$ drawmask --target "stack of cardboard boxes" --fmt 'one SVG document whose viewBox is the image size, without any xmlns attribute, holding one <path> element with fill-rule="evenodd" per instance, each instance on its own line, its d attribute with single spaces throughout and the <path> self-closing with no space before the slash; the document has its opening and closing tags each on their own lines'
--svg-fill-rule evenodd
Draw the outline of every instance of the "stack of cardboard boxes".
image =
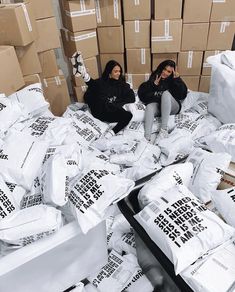
<svg viewBox="0 0 235 292">
<path fill-rule="evenodd" d="M 75 1 L 61 0 L 60 1 L 61 14 L 64 28 L 61 31 L 62 38 L 64 47 L 64 52 L 66 57 L 68 57 L 68 61 L 76 51 L 81 51 L 86 66 L 89 73 L 93 78 L 97 78 L 99 76 L 97 60 L 98 51 L 97 32 L 96 30 L 97 26 L 95 6 L 94 0 L 79 0 Z M 77 76 L 73 76 L 72 78 L 74 93 L 78 102 L 83 102 L 83 95 L 87 87 L 81 77 Z M 70 62 L 69 62 L 71 74 L 72 76 L 72 66 Z"/>
<path fill-rule="evenodd" d="M 0 36 L 0 45 L 10 45 L 15 47 L 5 49 L 1 48 L 1 54 L 4 62 L 9 72 L 9 77 L 2 69 L 0 74 L 4 76 L 5 83 L 4 87 L 10 87 L 10 90 L 1 86 L 1 91 L 8 95 L 21 88 L 25 85 L 42 81 L 45 99 L 46 98 L 50 104 L 51 111 L 56 115 L 62 115 L 70 101 L 67 84 L 62 72 L 58 67 L 54 50 L 60 47 L 60 43 L 59 34 L 54 14 L 52 0 L 37 0 L 23 1 L 15 0 L 16 3 L 8 4 L 0 6 L 0 25 L 1 29 Z M 13 55 L 14 50 L 18 58 L 13 62 L 13 57 L 10 61 L 4 58 L 4 51 Z M 10 67 L 14 71 L 11 75 Z M 17 76 L 14 72 L 18 72 Z M 17 69 L 20 65 L 20 70 Z"/>
</svg>

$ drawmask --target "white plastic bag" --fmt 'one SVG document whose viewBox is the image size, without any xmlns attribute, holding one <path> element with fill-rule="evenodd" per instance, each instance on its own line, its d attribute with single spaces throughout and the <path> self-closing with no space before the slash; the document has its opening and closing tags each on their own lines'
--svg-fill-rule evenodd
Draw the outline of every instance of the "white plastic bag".
<svg viewBox="0 0 235 292">
<path fill-rule="evenodd" d="M 126 104 L 122 107 L 126 110 L 132 113 L 133 116 L 131 121 L 142 122 L 144 121 L 145 115 L 145 105 L 143 103 L 139 102 L 137 103 L 132 103 Z"/>
</svg>

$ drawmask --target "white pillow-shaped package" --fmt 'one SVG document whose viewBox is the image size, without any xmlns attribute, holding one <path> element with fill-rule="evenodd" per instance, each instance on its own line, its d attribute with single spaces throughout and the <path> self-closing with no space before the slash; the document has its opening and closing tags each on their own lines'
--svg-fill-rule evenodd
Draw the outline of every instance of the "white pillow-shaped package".
<svg viewBox="0 0 235 292">
<path fill-rule="evenodd" d="M 169 259 L 173 263 L 176 275 L 193 263 L 199 258 L 235 236 L 235 229 L 223 222 L 217 215 L 210 211 L 183 185 L 179 185 L 167 191 L 163 196 L 156 199 L 148 205 L 140 212 L 133 217 L 141 224 L 151 238 L 159 247 Z"/>
<path fill-rule="evenodd" d="M 13 130 L 6 137 L 2 146 L 0 150 L 0 172 L 4 179 L 13 183 L 23 186 L 26 190 L 30 190 L 32 186 L 34 178 L 37 176 L 48 147 L 48 142 L 39 140 L 37 140 L 29 134 L 28 134 Z"/>
<path fill-rule="evenodd" d="M 184 122 L 186 120 L 190 120 L 195 121 L 199 116 L 199 114 L 197 113 L 181 113 L 174 115 L 170 115 L 168 122 L 168 128 L 169 132 L 170 132 L 175 128 L 177 124 Z"/>
<path fill-rule="evenodd" d="M 175 165 L 169 166 L 165 168 L 154 176 L 152 178 L 149 182 L 147 182 L 139 192 L 138 196 L 138 200 L 142 208 L 149 204 L 151 202 L 157 199 L 165 194 L 167 190 L 168 190 L 176 185 L 182 184 L 188 187 L 190 180 L 191 176 L 193 172 L 193 167 L 192 163 L 181 163 Z"/>
<path fill-rule="evenodd" d="M 140 165 L 135 165 L 137 166 L 134 166 L 123 169 L 120 175 L 126 178 L 132 179 L 132 180 L 136 181 L 148 175 L 153 173 L 153 169 L 143 166 L 140 167 Z M 161 170 L 162 167 L 160 163 L 158 164 L 156 164 L 154 171 L 158 171 Z"/>
<path fill-rule="evenodd" d="M 213 201 L 214 205 L 221 215 L 226 222 L 235 228 L 235 189 L 234 187 L 232 188 L 221 190 L 216 190 L 211 193 L 212 199 L 212 203 Z"/>
<path fill-rule="evenodd" d="M 130 137 L 137 140 L 140 140 L 144 138 L 144 122 L 130 121 L 128 125 L 124 128 L 123 132 L 123 136 L 126 137 L 130 138 Z M 161 122 L 160 118 L 156 118 L 156 119 L 153 124 L 152 131 L 152 133 L 154 133 L 160 130 Z"/>
<path fill-rule="evenodd" d="M 219 184 L 224 173 L 228 168 L 231 160 L 231 156 L 226 153 L 211 153 L 202 149 L 198 148 L 193 151 L 188 157 L 186 161 L 193 163 L 193 173 L 191 181 L 189 185 L 189 188 L 195 196 L 197 196 L 202 202 L 206 203 L 211 200 L 211 192 L 215 190 Z"/>
<path fill-rule="evenodd" d="M 104 137 L 94 141 L 91 145 L 93 147 L 101 151 L 105 151 L 110 150 L 113 152 L 118 152 L 127 150 L 131 148 L 134 143 L 133 138 L 126 137 L 121 135 L 117 135 L 113 136 L 108 139 Z"/>
<path fill-rule="evenodd" d="M 123 252 L 126 254 L 132 254 L 136 255 L 136 250 L 135 237 L 133 232 L 129 232 L 122 235 L 121 235 L 118 233 L 114 233 L 108 242 L 108 249 L 113 249 L 119 253 L 122 254 Z"/>
<path fill-rule="evenodd" d="M 43 197 L 45 203 L 50 204 L 57 206 L 62 206 L 66 204 L 68 200 L 69 188 L 69 180 L 68 173 L 67 162 L 65 158 L 62 154 L 58 153 L 49 158 L 44 164 L 41 170 L 40 180 L 41 190 Z"/>
<path fill-rule="evenodd" d="M 19 207 L 12 194 L 9 188 L 6 184 L 1 176 L 0 177 L 0 221 L 8 217 L 19 209 Z"/>
<path fill-rule="evenodd" d="M 208 112 L 208 101 L 201 100 L 197 100 L 199 101 L 194 105 L 193 105 L 192 109 L 196 110 L 196 112 L 198 112 L 200 114 L 207 114 Z"/>
<path fill-rule="evenodd" d="M 234 291 L 235 267 L 235 242 L 229 242 L 218 248 L 214 253 L 202 259 L 198 260 L 192 265 L 182 272 L 181 275 L 183 278 L 190 286 L 195 292 L 225 292 Z"/>
<path fill-rule="evenodd" d="M 191 136 L 193 140 L 197 139 L 200 137 L 206 135 L 204 134 L 208 134 L 208 130 L 204 127 L 204 125 L 196 121 L 190 120 L 186 120 L 181 123 L 177 124 L 175 128 L 171 133 L 170 135 L 176 132 L 177 132 L 178 135 L 187 136 L 185 135 Z"/>
<path fill-rule="evenodd" d="M 12 183 L 6 182 L 6 184 L 10 191 L 14 199 L 14 200 L 17 204 L 20 209 L 22 199 L 26 193 L 26 190 L 22 187 L 14 183 Z"/>
<path fill-rule="evenodd" d="M 43 95 L 43 92 L 41 83 L 36 83 L 28 86 L 20 90 L 9 96 L 8 97 L 9 99 L 13 101 L 17 101 L 23 104 L 25 109 L 28 114 L 28 115 L 33 116 L 40 114 L 41 114 L 48 109 L 49 105 L 49 104 L 45 99 Z"/>
<path fill-rule="evenodd" d="M 88 171 L 84 171 L 79 177 L 75 177 L 70 189 L 69 198 L 70 204 L 73 211 L 83 232 L 86 233 L 92 228 L 101 222 L 104 218 L 105 212 L 108 206 L 118 201 L 126 196 L 133 188 L 135 183 L 131 180 L 123 178 L 119 176 L 111 174 L 110 172 L 105 169 L 93 169 Z"/>
<path fill-rule="evenodd" d="M 184 99 L 182 103 L 182 107 L 181 112 L 183 112 L 191 108 L 196 104 L 199 99 L 201 100 L 202 99 L 208 100 L 208 97 L 209 95 L 210 94 L 201 92 L 193 91 L 190 90 L 187 94 L 186 98 Z"/>
<path fill-rule="evenodd" d="M 132 113 L 133 117 L 132 116 L 132 121 L 143 122 L 145 117 L 145 108 L 146 108 L 144 104 L 140 102 L 136 103 L 132 103 L 126 104 L 122 107 L 126 110 Z"/>
<path fill-rule="evenodd" d="M 161 149 L 162 154 L 160 160 L 162 165 L 165 166 L 173 163 L 178 161 L 183 158 L 189 155 L 189 154 L 194 148 L 193 143 L 194 145 L 194 142 L 191 136 L 186 135 L 186 136 L 179 135 L 178 132 L 172 132 L 169 136 L 168 138 L 161 140 L 160 141 L 158 145 Z"/>
<path fill-rule="evenodd" d="M 18 120 L 23 116 L 23 111 L 22 113 L 23 107 L 23 105 L 16 101 L 14 102 L 10 100 L 7 98 L 0 97 L 0 138 L 2 138 L 4 137 L 4 133 Z"/>
<path fill-rule="evenodd" d="M 24 246 L 37 240 L 45 237 L 59 230 L 62 225 L 62 219 L 60 211 L 52 207 L 44 205 L 39 205 L 28 208 L 22 209 L 15 213 L 7 219 L 0 222 L 0 239 L 5 242 L 11 244 L 19 246 L 19 247 Z"/>
</svg>

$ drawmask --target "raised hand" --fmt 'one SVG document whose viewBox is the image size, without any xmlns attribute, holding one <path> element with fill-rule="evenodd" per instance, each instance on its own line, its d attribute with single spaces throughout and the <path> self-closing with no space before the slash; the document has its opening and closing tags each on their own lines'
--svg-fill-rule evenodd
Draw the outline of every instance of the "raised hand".
<svg viewBox="0 0 235 292">
<path fill-rule="evenodd" d="M 178 78 L 180 75 L 178 72 L 173 69 L 173 76 L 174 78 Z"/>
</svg>

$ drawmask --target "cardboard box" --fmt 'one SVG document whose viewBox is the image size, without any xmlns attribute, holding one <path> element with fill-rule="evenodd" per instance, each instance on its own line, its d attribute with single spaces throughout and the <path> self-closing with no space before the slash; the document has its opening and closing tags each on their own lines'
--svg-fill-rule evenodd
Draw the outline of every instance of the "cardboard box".
<svg viewBox="0 0 235 292">
<path fill-rule="evenodd" d="M 24 81 L 22 73 L 19 62 L 18 61 L 14 47 L 10 46 L 0 46 L 0 62 L 1 66 L 0 75 L 0 93 L 4 93 L 7 96 L 12 94 L 24 86 Z"/>
<path fill-rule="evenodd" d="M 212 4 L 212 0 L 196 0 L 198 1 L 192 0 L 184 0 L 183 13 L 183 23 L 192 23 L 209 22 Z"/>
<path fill-rule="evenodd" d="M 58 67 L 56 57 L 54 50 L 47 50 L 49 51 L 42 52 L 37 55 L 39 55 L 39 59 L 42 69 L 41 77 L 44 78 L 46 78 L 56 76 L 59 74 L 59 70 Z"/>
<path fill-rule="evenodd" d="M 146 48 L 147 49 L 143 48 L 141 49 L 128 49 L 127 48 L 126 53 L 127 73 L 138 74 L 143 74 L 150 73 L 151 71 L 151 58 L 150 49 Z"/>
<path fill-rule="evenodd" d="M 98 55 L 98 46 L 96 30 L 91 30 L 74 33 L 62 28 L 61 33 L 63 44 L 64 52 L 67 57 L 72 57 L 73 54 L 77 51 L 81 51 L 84 59 L 92 57 Z"/>
<path fill-rule="evenodd" d="M 150 21 L 146 20 L 138 21 L 140 20 L 137 20 L 133 21 L 125 21 L 124 23 L 125 43 L 125 47 L 126 49 L 139 48 L 150 48 Z"/>
<path fill-rule="evenodd" d="M 16 52 L 18 60 L 19 61 L 23 76 L 24 75 L 36 74 L 42 72 L 41 63 L 40 65 L 39 59 L 34 41 L 32 43 L 26 46 L 22 47 L 15 47 Z"/>
<path fill-rule="evenodd" d="M 166 53 L 179 52 L 180 50 L 181 40 L 182 24 L 182 20 L 152 20 L 151 24 L 152 28 L 151 43 L 151 52 L 154 53 Z"/>
<path fill-rule="evenodd" d="M 97 27 L 97 24 L 95 10 L 95 5 L 94 0 L 88 0 L 84 1 L 79 0 L 73 1 L 64 0 L 60 0 L 61 13 L 63 14 L 62 20 L 63 22 L 64 27 L 68 29 L 73 32 L 81 31 L 86 30 L 93 29 Z"/>
<path fill-rule="evenodd" d="M 97 32 L 98 34 L 99 50 L 100 53 L 123 53 L 124 51 L 124 41 L 123 30 L 123 26 L 118 26 L 120 27 L 98 27 Z"/>
<path fill-rule="evenodd" d="M 46 51 L 52 49 L 58 48 L 62 45 L 60 45 L 59 32 L 57 26 L 55 17 L 51 17 L 51 18 L 36 20 L 36 24 L 39 36 L 36 42 L 37 51 L 40 52 Z"/>
<path fill-rule="evenodd" d="M 207 46 L 207 50 L 231 50 L 233 42 L 235 29 L 235 22 L 211 22 L 210 25 L 208 39 Z"/>
<path fill-rule="evenodd" d="M 86 92 L 87 88 L 87 86 L 83 85 L 84 86 L 73 87 L 75 97 L 76 101 L 81 103 L 85 103 L 84 100 L 84 93 Z"/>
<path fill-rule="evenodd" d="M 100 59 L 101 68 L 102 72 L 103 72 L 108 61 L 113 60 L 117 61 L 121 66 L 123 70 L 123 74 L 125 71 L 124 54 L 122 53 L 120 54 L 101 54 L 99 55 Z"/>
<path fill-rule="evenodd" d="M 29 75 L 23 76 L 25 84 L 25 87 L 32 84 L 37 83 L 41 83 L 41 79 L 39 75 L 40 74 L 31 74 L 33 75 Z"/>
<path fill-rule="evenodd" d="M 151 18 L 151 0 L 140 0 L 136 1 L 130 0 L 127 0 L 123 1 L 123 6 L 124 20 L 150 20 Z"/>
<path fill-rule="evenodd" d="M 216 50 L 214 51 L 205 51 L 204 54 L 202 66 L 202 73 L 200 74 L 204 75 L 208 75 L 207 76 L 211 75 L 211 66 L 210 64 L 206 62 L 207 57 L 219 54 L 222 51 Z"/>
<path fill-rule="evenodd" d="M 8 45 L 21 46 L 25 46 L 35 40 L 37 36 L 36 29 L 35 19 L 32 11 L 32 7 L 30 3 L 20 3 L 17 4 L 0 5 L 0 45 Z"/>
<path fill-rule="evenodd" d="M 145 73 L 147 74 L 125 74 L 126 82 L 130 84 L 131 88 L 134 90 L 138 90 L 139 86 L 144 82 L 148 80 L 150 76 L 150 73 Z"/>
<path fill-rule="evenodd" d="M 210 19 L 210 21 L 235 21 L 235 12 L 234 14 L 235 8 L 235 4 L 234 0 L 226 0 L 222 1 L 213 1 Z"/>
<path fill-rule="evenodd" d="M 90 57 L 92 58 L 84 59 L 84 63 L 87 71 L 92 78 L 95 79 L 99 78 L 99 72 L 98 68 L 97 59 L 96 57 Z M 72 79 L 76 87 L 80 86 L 84 86 L 85 84 L 85 83 L 82 77 L 72 76 Z"/>
<path fill-rule="evenodd" d="M 177 65 L 177 53 L 155 53 L 157 54 L 152 54 L 152 71 L 156 70 L 157 66 L 162 62 L 166 60 L 173 60 Z"/>
<path fill-rule="evenodd" d="M 201 73 L 201 68 L 202 64 L 203 52 L 201 51 L 189 51 L 187 52 L 180 52 L 178 55 L 178 69 L 177 69 L 180 74 L 180 75 L 184 75 L 189 76 L 187 75 L 193 76 L 202 74 Z"/>
<path fill-rule="evenodd" d="M 60 71 L 60 75 L 53 77 L 43 79 L 43 90 L 45 98 L 50 104 L 50 109 L 54 115 L 58 116 L 62 116 L 65 111 L 67 107 L 71 102 L 69 93 L 66 80 L 61 70 Z"/>
<path fill-rule="evenodd" d="M 95 0 L 96 16 L 97 22 L 97 26 L 99 27 L 112 26 L 120 26 L 122 23 L 121 2 L 122 1 L 118 0 L 114 1 L 112 0 Z"/>
<path fill-rule="evenodd" d="M 168 1 L 162 0 L 155 0 L 154 3 L 154 19 L 156 20 L 175 19 L 181 19 L 182 11 L 182 0 L 166 0 Z"/>
<path fill-rule="evenodd" d="M 15 0 L 11 2 L 17 3 L 24 2 L 30 2 L 32 6 L 33 12 L 36 20 L 37 19 L 41 19 L 55 16 L 53 6 L 52 0 L 39 0 L 41 1 L 35 0 Z"/>
<path fill-rule="evenodd" d="M 201 75 L 200 78 L 199 90 L 200 92 L 204 92 L 209 93 L 210 85 L 211 76 L 205 76 Z"/>
<path fill-rule="evenodd" d="M 193 23 L 189 24 L 183 24 L 182 38 L 181 49 L 183 51 L 201 51 L 206 50 L 208 33 L 209 27 L 209 23 Z"/>
<path fill-rule="evenodd" d="M 186 84 L 188 88 L 189 89 L 194 91 L 198 91 L 199 86 L 199 82 L 200 76 L 182 76 L 181 74 L 181 77 Z"/>
</svg>

